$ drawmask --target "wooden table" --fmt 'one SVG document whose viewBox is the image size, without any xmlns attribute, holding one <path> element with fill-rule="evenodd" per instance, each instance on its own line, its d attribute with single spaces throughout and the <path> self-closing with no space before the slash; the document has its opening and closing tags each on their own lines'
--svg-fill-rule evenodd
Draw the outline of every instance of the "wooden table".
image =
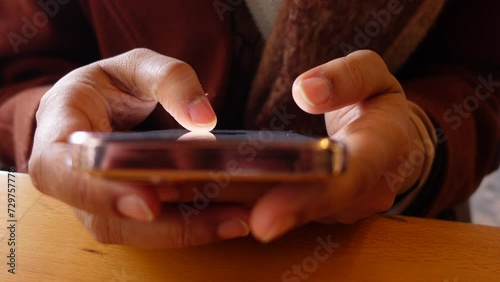
<svg viewBox="0 0 500 282">
<path fill-rule="evenodd" d="M 55 200 L 42 195 L 33 188 L 28 176 L 16 174 L 16 275 L 8 273 L 8 261 L 10 232 L 7 228 L 7 174 L 0 171 L 0 281 L 306 281 L 434 281 L 438 282 L 491 281 L 500 281 L 500 228 L 445 222 L 404 217 L 392 217 L 376 216 L 351 226 L 339 225 L 325 226 L 313 225 L 300 229 L 269 245 L 262 245 L 249 238 L 201 247 L 182 250 L 141 250 L 119 246 L 99 244 L 83 229 L 68 208 Z M 315 250 L 322 247 L 317 238 L 327 242 L 328 235 L 335 244 L 330 255 L 322 249 L 314 258 Z M 294 265 L 301 268 L 301 274 L 294 274 Z"/>
</svg>

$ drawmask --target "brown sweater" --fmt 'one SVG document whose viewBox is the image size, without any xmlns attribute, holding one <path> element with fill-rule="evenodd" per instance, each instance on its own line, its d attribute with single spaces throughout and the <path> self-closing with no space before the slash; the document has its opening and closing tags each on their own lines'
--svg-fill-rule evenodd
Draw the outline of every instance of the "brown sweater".
<svg viewBox="0 0 500 282">
<path fill-rule="evenodd" d="M 317 34 L 321 37 L 321 31 L 339 32 L 334 41 L 322 41 L 317 48 L 300 54 L 315 54 L 304 57 L 306 62 L 301 64 L 292 54 L 280 51 L 282 42 L 287 42 L 288 46 L 300 46 L 301 23 L 294 17 L 315 8 L 300 1 L 289 1 L 289 12 L 281 13 L 275 33 L 267 44 L 259 70 L 252 86 L 250 82 L 258 65 L 248 66 L 259 57 L 261 45 L 252 28 L 239 23 L 242 17 L 249 18 L 242 4 L 224 12 L 222 19 L 215 9 L 213 0 L 187 1 L 137 1 L 57 0 L 17 0 L 0 2 L 0 131 L 0 165 L 17 167 L 19 171 L 26 171 L 35 127 L 34 115 L 41 97 L 49 86 L 74 68 L 139 47 L 145 47 L 185 61 L 194 67 L 206 91 L 210 94 L 222 126 L 260 128 L 267 123 L 269 108 L 293 103 L 289 94 L 290 79 L 308 67 L 342 55 L 339 43 L 344 42 L 354 46 L 354 27 L 364 28 L 370 17 L 370 11 L 382 11 L 390 1 L 372 1 L 379 4 L 365 4 L 349 6 L 352 1 L 331 1 L 337 4 L 333 9 L 332 20 L 323 23 Z M 473 193 L 483 176 L 498 166 L 499 125 L 500 38 L 494 32 L 500 28 L 500 19 L 495 13 L 500 10 L 500 2 L 492 0 L 480 0 L 473 2 L 450 0 L 422 43 L 409 59 L 394 63 L 397 67 L 405 63 L 398 73 L 409 98 L 423 107 L 446 136 L 446 140 L 442 143 L 444 158 L 434 180 L 435 195 L 429 198 L 425 214 L 433 217 L 441 210 L 462 202 Z M 402 1 L 404 8 L 379 35 L 374 36 L 366 47 L 383 54 L 391 53 L 390 45 L 397 40 L 398 30 L 408 25 L 418 7 L 414 2 Z M 159 109 L 140 127 L 146 129 L 156 128 L 155 121 L 168 119 L 173 128 L 176 123 L 165 113 Z M 295 109 L 302 116 L 289 128 L 304 131 L 300 121 L 319 120 L 318 117 L 309 117 Z M 243 115 L 234 109 L 246 110 L 247 121 L 243 121 Z M 356 16 L 341 18 L 351 13 Z M 281 35 L 287 40 L 278 40 Z M 489 79 L 495 83 L 485 83 Z"/>
</svg>

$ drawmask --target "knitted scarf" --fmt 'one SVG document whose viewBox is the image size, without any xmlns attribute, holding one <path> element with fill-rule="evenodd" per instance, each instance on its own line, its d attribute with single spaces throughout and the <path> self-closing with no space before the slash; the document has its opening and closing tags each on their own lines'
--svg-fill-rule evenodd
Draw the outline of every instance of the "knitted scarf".
<svg viewBox="0 0 500 282">
<path fill-rule="evenodd" d="M 445 4 L 445 0 L 423 0 L 419 1 L 405 0 L 285 0 L 270 37 L 267 41 L 256 73 L 251 88 L 246 107 L 246 126 L 250 128 L 270 128 L 270 123 L 277 110 L 284 111 L 289 116 L 299 117 L 286 122 L 284 129 L 292 129 L 298 132 L 312 134 L 324 134 L 325 130 L 324 120 L 322 116 L 305 115 L 294 103 L 291 93 L 291 87 L 296 77 L 309 69 L 359 49 L 370 49 L 381 55 L 391 71 L 395 73 L 401 68 L 429 31 Z"/>
</svg>

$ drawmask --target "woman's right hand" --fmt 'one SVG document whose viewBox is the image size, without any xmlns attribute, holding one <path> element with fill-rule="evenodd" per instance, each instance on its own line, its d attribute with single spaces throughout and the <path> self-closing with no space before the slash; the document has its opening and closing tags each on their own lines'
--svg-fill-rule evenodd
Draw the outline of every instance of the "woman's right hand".
<svg viewBox="0 0 500 282">
<path fill-rule="evenodd" d="M 159 196 L 158 189 L 92 177 L 73 170 L 66 163 L 68 149 L 67 140 L 70 134 L 76 131 L 95 131 L 128 130 L 138 125 L 150 115 L 158 103 L 184 128 L 194 131 L 210 131 L 216 126 L 216 116 L 203 90 L 194 70 L 184 62 L 164 56 L 146 49 L 137 49 L 118 56 L 91 64 L 71 72 L 55 84 L 43 97 L 36 115 L 37 126 L 29 166 L 29 173 L 35 186 L 42 192 L 74 207 L 76 216 L 99 242 L 150 248 L 176 248 L 209 243 L 248 235 L 248 210 L 238 206 L 224 205 L 209 206 L 189 223 L 185 222 L 176 205 L 162 204 L 160 198 L 174 203 L 181 196 L 175 188 L 163 187 Z"/>
</svg>

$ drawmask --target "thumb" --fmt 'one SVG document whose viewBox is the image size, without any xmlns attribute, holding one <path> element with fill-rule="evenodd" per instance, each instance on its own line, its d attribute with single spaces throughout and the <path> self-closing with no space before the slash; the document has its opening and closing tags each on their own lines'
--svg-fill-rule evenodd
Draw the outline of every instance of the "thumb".
<svg viewBox="0 0 500 282">
<path fill-rule="evenodd" d="M 340 109 L 376 95 L 384 93 L 401 93 L 402 89 L 399 83 L 389 71 L 386 65 L 380 56 L 371 51 L 364 50 L 355 52 L 347 56 L 334 60 L 310 70 L 298 77 L 294 83 L 292 92 L 295 101 L 300 108 L 305 111 L 312 114 L 321 114 Z"/>
</svg>

